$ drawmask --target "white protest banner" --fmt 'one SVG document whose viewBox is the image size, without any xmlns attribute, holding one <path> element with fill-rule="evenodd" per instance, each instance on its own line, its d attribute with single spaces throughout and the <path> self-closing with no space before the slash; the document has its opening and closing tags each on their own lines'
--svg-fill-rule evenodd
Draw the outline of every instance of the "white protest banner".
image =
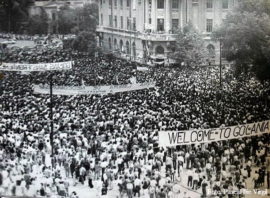
<svg viewBox="0 0 270 198">
<path fill-rule="evenodd" d="M 94 94 L 99 95 L 106 95 L 104 94 L 123 92 L 139 90 L 151 88 L 155 87 L 155 82 L 148 82 L 144 83 L 128 84 L 123 85 L 119 85 L 101 86 L 73 86 L 75 87 L 69 86 L 53 86 L 53 95 L 90 95 Z M 34 93 L 43 94 L 50 94 L 50 89 L 49 85 L 34 85 Z"/>
<path fill-rule="evenodd" d="M 137 66 L 137 70 L 140 71 L 148 71 L 149 70 L 148 67 L 141 67 Z"/>
<path fill-rule="evenodd" d="M 159 145 L 164 147 L 168 146 L 185 145 L 201 143 L 208 143 L 218 141 L 234 139 L 253 136 L 259 135 L 267 133 L 270 133 L 270 120 L 265 121 L 254 123 L 241 125 L 221 128 L 205 129 L 194 130 L 186 131 L 159 131 Z"/>
<path fill-rule="evenodd" d="M 72 69 L 72 67 L 73 61 L 69 61 L 65 62 L 49 63 L 30 64 L 18 63 L 2 63 L 0 66 L 0 70 L 5 71 L 23 71 L 27 72 L 40 71 L 61 70 L 68 70 Z"/>
</svg>

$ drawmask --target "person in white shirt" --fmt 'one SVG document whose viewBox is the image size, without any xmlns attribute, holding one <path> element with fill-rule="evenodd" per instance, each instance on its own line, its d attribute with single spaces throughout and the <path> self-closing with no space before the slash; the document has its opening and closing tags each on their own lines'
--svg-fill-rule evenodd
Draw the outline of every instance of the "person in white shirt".
<svg viewBox="0 0 270 198">
<path fill-rule="evenodd" d="M 141 184 L 142 184 L 141 180 L 138 178 L 136 177 L 138 176 L 135 176 L 134 185 L 134 195 L 135 197 L 137 193 L 139 198 L 140 196 Z"/>
<path fill-rule="evenodd" d="M 198 187 L 199 177 L 198 171 L 195 171 L 193 174 L 193 185 L 192 189 L 195 190 L 197 190 Z"/>
<path fill-rule="evenodd" d="M 133 185 L 131 181 L 129 180 L 127 180 L 127 194 L 128 198 L 132 198 L 133 196 Z"/>
</svg>

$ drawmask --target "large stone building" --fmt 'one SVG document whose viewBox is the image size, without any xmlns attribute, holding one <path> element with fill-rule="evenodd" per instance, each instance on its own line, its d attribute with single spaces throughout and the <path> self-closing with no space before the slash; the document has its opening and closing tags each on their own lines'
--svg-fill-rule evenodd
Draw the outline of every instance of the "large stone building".
<svg viewBox="0 0 270 198">
<path fill-rule="evenodd" d="M 66 6 L 70 6 L 68 7 L 75 8 L 82 7 L 86 4 L 95 3 L 98 1 L 96 0 L 36 0 L 34 5 L 31 7 L 29 11 L 30 15 L 40 15 L 40 14 L 42 10 L 45 11 L 48 17 L 49 22 L 48 33 L 57 33 L 58 25 L 56 21 L 57 21 L 58 14 L 57 14 L 61 7 Z"/>
<path fill-rule="evenodd" d="M 117 54 L 130 59 L 143 62 L 149 58 L 163 60 L 168 63 L 170 61 L 167 57 L 170 52 L 168 47 L 176 38 L 175 30 L 182 27 L 188 23 L 191 22 L 196 29 L 204 36 L 206 47 L 213 55 L 215 61 L 219 61 L 219 43 L 211 41 L 210 36 L 213 30 L 219 26 L 227 14 L 235 5 L 237 0 L 99 0 L 99 26 L 97 30 L 99 35 L 99 43 L 104 50 L 111 51 Z"/>
</svg>

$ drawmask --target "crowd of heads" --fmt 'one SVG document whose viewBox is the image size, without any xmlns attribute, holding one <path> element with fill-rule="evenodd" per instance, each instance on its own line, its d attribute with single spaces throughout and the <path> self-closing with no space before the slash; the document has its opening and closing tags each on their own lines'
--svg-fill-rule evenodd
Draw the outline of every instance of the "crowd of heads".
<svg viewBox="0 0 270 198">
<path fill-rule="evenodd" d="M 219 84 L 218 67 L 198 67 L 194 68 L 180 67 L 169 68 L 161 67 L 152 67 L 147 71 L 136 71 L 137 64 L 103 55 L 94 56 L 68 51 L 43 51 L 32 54 L 22 50 L 16 54 L 7 54 L 3 62 L 25 62 L 29 63 L 74 61 L 73 69 L 69 71 L 20 73 L 21 72 L 4 72 L 1 84 L 2 93 L 0 97 L 0 140 L 1 164 L 0 194 L 17 195 L 25 195 L 31 192 L 35 195 L 52 197 L 59 196 L 76 198 L 78 193 L 70 189 L 76 185 L 85 185 L 95 189 L 100 181 L 100 193 L 105 194 L 115 190 L 120 194 L 116 196 L 126 196 L 130 198 L 136 196 L 155 197 L 160 198 L 181 196 L 188 198 L 188 191 L 197 191 L 205 198 L 207 189 L 243 189 L 247 187 L 246 181 L 255 174 L 254 185 L 257 187 L 263 184 L 262 174 L 266 171 L 265 163 L 269 148 L 269 134 L 249 138 L 170 148 L 161 148 L 158 144 L 158 131 L 166 130 L 170 131 L 214 128 L 269 120 L 269 83 L 262 84 L 254 78 L 245 76 L 237 80 L 230 68 L 224 68 L 222 75 L 222 91 Z M 53 96 L 53 104 L 50 103 L 50 96 L 33 93 L 32 84 L 49 84 L 51 79 L 54 85 L 79 86 L 85 85 L 89 86 L 119 84 L 128 84 L 131 77 L 136 77 L 137 82 L 156 81 L 156 88 L 100 96 L 96 95 Z M 51 139 L 50 105 L 53 106 L 53 125 L 54 139 L 52 148 Z M 254 166 L 260 166 L 260 174 L 254 172 Z M 189 189 L 183 191 L 180 184 Z"/>
</svg>

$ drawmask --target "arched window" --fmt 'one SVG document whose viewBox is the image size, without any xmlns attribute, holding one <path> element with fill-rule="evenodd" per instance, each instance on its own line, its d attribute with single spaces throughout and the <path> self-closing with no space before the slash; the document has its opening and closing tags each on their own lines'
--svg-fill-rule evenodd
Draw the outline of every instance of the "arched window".
<svg viewBox="0 0 270 198">
<path fill-rule="evenodd" d="M 117 40 L 118 39 L 114 39 L 114 50 L 117 50 L 118 49 Z"/>
<path fill-rule="evenodd" d="M 130 46 L 128 41 L 126 41 L 126 54 L 128 54 L 129 56 L 130 52 Z"/>
<path fill-rule="evenodd" d="M 123 52 L 124 51 L 123 42 L 124 41 L 120 40 L 120 51 Z"/>
<path fill-rule="evenodd" d="M 133 42 L 132 47 L 132 52 L 134 53 L 132 53 L 134 58 L 136 58 L 136 46 L 135 42 Z"/>
<path fill-rule="evenodd" d="M 156 54 L 164 54 L 164 48 L 161 46 L 157 46 L 156 49 Z"/>
<path fill-rule="evenodd" d="M 210 58 L 214 58 L 215 56 L 215 47 L 211 44 L 210 43 L 207 47 L 208 55 Z"/>
<path fill-rule="evenodd" d="M 112 47 L 111 38 L 109 36 L 109 49 L 113 48 Z"/>
</svg>

